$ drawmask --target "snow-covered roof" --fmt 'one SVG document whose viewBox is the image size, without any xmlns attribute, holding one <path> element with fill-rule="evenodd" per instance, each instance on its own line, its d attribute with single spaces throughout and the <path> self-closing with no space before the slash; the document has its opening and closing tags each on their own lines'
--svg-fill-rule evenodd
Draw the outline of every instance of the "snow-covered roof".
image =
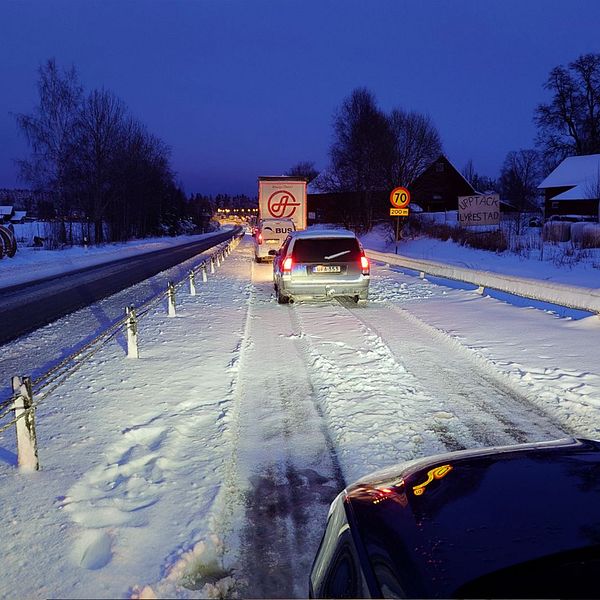
<svg viewBox="0 0 600 600">
<path fill-rule="evenodd" d="M 11 221 L 16 222 L 23 220 L 26 216 L 27 215 L 27 211 L 15 211 L 13 215 L 11 217 Z"/>
<path fill-rule="evenodd" d="M 324 179 L 327 175 L 327 170 L 323 169 L 315 178 L 308 183 L 307 188 L 307 194 L 316 194 L 321 193 L 322 190 L 319 188 L 319 184 L 323 182 Z"/>
<path fill-rule="evenodd" d="M 596 188 L 600 187 L 600 154 L 592 154 L 594 155 L 575 156 L 564 159 L 539 185 L 537 189 L 572 186 L 570 189 L 552 198 L 559 200 L 581 199 L 593 196 Z"/>
<path fill-rule="evenodd" d="M 553 200 L 580 200 L 587 197 L 591 194 L 591 185 L 588 181 L 588 183 L 576 186 L 562 193 L 552 197 Z"/>
<path fill-rule="evenodd" d="M 0 206 L 0 215 L 4 216 L 8 216 L 12 215 L 13 211 L 13 207 L 11 206 Z"/>
<path fill-rule="evenodd" d="M 446 159 L 446 160 L 452 167 L 460 176 L 476 193 L 477 194 L 481 195 L 483 193 L 478 191 L 477 191 L 471 183 L 471 182 L 467 180 L 467 179 L 461 171 L 456 168 L 456 167 L 450 160 L 446 155 L 442 154 L 435 162 L 437 162 L 441 156 L 442 157 Z"/>
</svg>

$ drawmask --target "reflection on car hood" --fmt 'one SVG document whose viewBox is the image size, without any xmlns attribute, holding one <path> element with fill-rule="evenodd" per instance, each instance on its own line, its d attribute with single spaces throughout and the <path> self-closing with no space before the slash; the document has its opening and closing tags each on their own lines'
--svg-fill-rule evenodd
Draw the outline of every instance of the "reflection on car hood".
<svg viewBox="0 0 600 600">
<path fill-rule="evenodd" d="M 348 509 L 373 564 L 393 564 L 396 572 L 405 573 L 403 588 L 408 596 L 447 597 L 467 582 L 489 573 L 544 556 L 591 546 L 600 547 L 600 443 L 581 440 L 561 440 L 556 442 L 452 453 L 416 461 L 377 473 L 348 488 L 346 498 Z"/>
</svg>

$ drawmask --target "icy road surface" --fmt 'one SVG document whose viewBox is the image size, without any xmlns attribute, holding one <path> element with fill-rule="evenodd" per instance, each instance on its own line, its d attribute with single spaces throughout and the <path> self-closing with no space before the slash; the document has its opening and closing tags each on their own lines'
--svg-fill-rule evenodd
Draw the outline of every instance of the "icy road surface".
<svg viewBox="0 0 600 600">
<path fill-rule="evenodd" d="M 0 596 L 46 597 L 165 596 L 203 597 L 224 593 L 256 597 L 301 597 L 307 594 L 308 572 L 321 535 L 330 501 L 348 483 L 368 472 L 396 462 L 446 450 L 551 439 L 571 435 L 600 438 L 600 377 L 596 352 L 600 335 L 600 320 L 596 317 L 573 322 L 539 310 L 519 308 L 469 292 L 449 289 L 374 265 L 370 304 L 365 308 L 342 302 L 303 303 L 280 307 L 274 299 L 270 265 L 252 263 L 252 241 L 245 240 L 194 297 L 180 293 L 177 318 L 168 318 L 162 305 L 140 323 L 141 359 L 125 360 L 121 339 L 105 347 L 37 410 L 41 472 L 26 476 L 15 471 L 13 432 L 0 434 L 0 544 L 5 558 Z M 122 298 L 117 295 L 3 347 L 2 368 L 22 371 L 46 365 L 55 343 L 89 335 L 90 324 L 122 310 Z"/>
</svg>

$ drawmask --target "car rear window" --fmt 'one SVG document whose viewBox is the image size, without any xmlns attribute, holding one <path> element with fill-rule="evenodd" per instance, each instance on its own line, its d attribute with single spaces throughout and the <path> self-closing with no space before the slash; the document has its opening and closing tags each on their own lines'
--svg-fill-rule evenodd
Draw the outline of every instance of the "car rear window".
<svg viewBox="0 0 600 600">
<path fill-rule="evenodd" d="M 300 239 L 296 240 L 293 250 L 294 260 L 297 262 L 343 262 L 359 260 L 361 253 L 359 244 L 356 238 L 314 238 L 312 239 Z"/>
</svg>

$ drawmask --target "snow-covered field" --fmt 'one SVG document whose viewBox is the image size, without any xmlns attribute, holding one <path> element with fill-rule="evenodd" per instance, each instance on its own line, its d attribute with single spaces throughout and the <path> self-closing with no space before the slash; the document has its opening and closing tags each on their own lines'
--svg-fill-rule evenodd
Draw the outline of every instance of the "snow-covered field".
<svg viewBox="0 0 600 600">
<path fill-rule="evenodd" d="M 247 237 L 194 297 L 183 292 L 178 298 L 178 316 L 169 319 L 162 304 L 140 322 L 140 360 L 125 359 L 122 337 L 104 347 L 36 410 L 41 471 L 28 475 L 17 471 L 13 431 L 0 434 L 0 545 L 5 556 L 0 597 L 87 597 L 160 596 L 204 597 L 226 593 L 257 597 L 306 596 L 308 571 L 321 534 L 329 503 L 345 483 L 395 462 L 447 450 L 574 436 L 600 438 L 600 369 L 596 351 L 600 337 L 600 319 L 596 316 L 575 321 L 533 308 L 521 308 L 467 291 L 448 288 L 374 264 L 369 305 L 365 309 L 341 302 L 303 303 L 280 307 L 273 297 L 270 265 L 253 263 L 251 240 Z M 3 381 L 13 374 L 32 372 L 60 357 L 69 341 L 87 337 L 100 316 L 122 313 L 122 292 L 2 347 L 0 365 Z M 463 248 L 460 260 L 479 269 L 487 269 Z M 431 259 L 444 261 L 443 247 L 437 248 Z"/>
</svg>

